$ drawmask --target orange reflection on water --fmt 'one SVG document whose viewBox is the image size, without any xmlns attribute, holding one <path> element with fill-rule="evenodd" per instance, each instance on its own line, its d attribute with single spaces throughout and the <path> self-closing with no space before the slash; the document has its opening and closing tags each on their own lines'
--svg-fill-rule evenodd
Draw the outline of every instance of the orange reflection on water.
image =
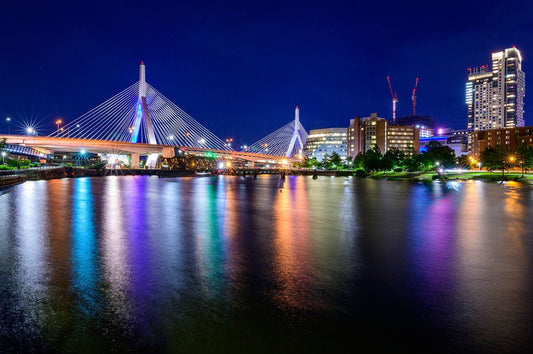
<svg viewBox="0 0 533 354">
<path fill-rule="evenodd" d="M 313 298 L 312 290 L 314 285 L 310 239 L 310 234 L 308 226 L 307 199 L 305 185 L 305 179 L 294 176 L 290 176 L 279 191 L 274 203 L 273 223 L 274 269 L 277 286 L 274 297 L 281 305 L 301 309 L 308 309 L 317 300 Z"/>
<path fill-rule="evenodd" d="M 528 224 L 522 198 L 524 194 L 515 183 L 495 184 L 483 182 L 470 182 L 465 185 L 463 199 L 458 216 L 458 238 L 456 284 L 455 292 L 460 306 L 468 317 L 471 330 L 487 340 L 495 340 L 502 336 L 521 335 L 522 328 L 520 323 L 525 315 L 521 304 L 528 303 L 527 292 L 520 290 L 529 288 L 523 281 L 528 279 L 526 274 L 528 270 L 526 251 L 523 246 L 521 239 L 529 234 L 523 227 Z M 505 328 L 493 325 L 509 317 L 513 317 L 515 321 L 507 321 Z"/>
<path fill-rule="evenodd" d="M 524 196 L 523 185 L 517 182 L 510 181 L 506 183 L 506 195 L 504 207 L 506 224 L 505 229 L 508 236 L 516 241 L 521 243 L 521 236 L 524 236 L 528 234 L 528 230 L 525 229 L 526 221 L 527 217 L 526 213 L 526 209 L 524 206 L 524 201 L 520 198 Z"/>
</svg>

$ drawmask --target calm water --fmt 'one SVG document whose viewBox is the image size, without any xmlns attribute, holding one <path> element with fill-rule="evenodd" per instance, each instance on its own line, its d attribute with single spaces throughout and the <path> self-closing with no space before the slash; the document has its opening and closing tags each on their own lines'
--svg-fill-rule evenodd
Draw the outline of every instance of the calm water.
<svg viewBox="0 0 533 354">
<path fill-rule="evenodd" d="M 160 179 L 153 177 L 103 177 L 30 182 L 0 192 L 0 351 L 73 352 L 84 351 L 240 352 L 349 352 L 358 349 L 374 352 L 387 348 L 434 352 L 525 352 L 533 348 L 533 187 L 516 184 L 437 182 L 428 185 L 364 179 L 290 176 L 284 182 L 277 176 L 261 176 L 257 178 L 219 177 Z"/>
</svg>

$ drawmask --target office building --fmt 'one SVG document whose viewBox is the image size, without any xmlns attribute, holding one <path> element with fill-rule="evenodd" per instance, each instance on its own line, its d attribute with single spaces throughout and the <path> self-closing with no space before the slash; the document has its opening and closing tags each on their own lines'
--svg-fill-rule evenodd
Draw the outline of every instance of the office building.
<svg viewBox="0 0 533 354">
<path fill-rule="evenodd" d="M 335 151 L 342 159 L 346 159 L 347 155 L 347 128 L 327 128 L 323 129 L 310 130 L 304 149 L 304 153 L 307 157 L 314 158 L 321 162 L 326 154 L 330 155 Z"/>
<path fill-rule="evenodd" d="M 419 145 L 420 133 L 419 128 L 410 126 L 389 125 L 387 128 L 387 149 L 397 148 L 399 150 L 403 152 L 408 156 L 412 156 L 414 154 L 419 152 Z"/>
<path fill-rule="evenodd" d="M 370 117 L 361 118 L 360 121 L 361 132 L 360 137 L 361 145 L 361 151 L 365 152 L 371 149 L 376 145 L 377 145 L 382 153 L 385 153 L 387 150 L 387 121 L 383 118 L 377 117 L 377 113 L 371 113 Z"/>
</svg>

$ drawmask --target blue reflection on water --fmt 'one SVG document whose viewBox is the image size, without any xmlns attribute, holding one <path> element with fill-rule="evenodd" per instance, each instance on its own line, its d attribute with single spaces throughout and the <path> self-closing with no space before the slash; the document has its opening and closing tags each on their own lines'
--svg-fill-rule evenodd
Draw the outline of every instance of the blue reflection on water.
<svg viewBox="0 0 533 354">
<path fill-rule="evenodd" d="M 78 306 L 81 311 L 88 314 L 94 314 L 98 309 L 97 287 L 98 271 L 97 248 L 94 215 L 93 196 L 90 178 L 79 178 L 74 181 L 72 228 L 72 248 L 73 280 L 72 285 L 78 297 Z"/>
</svg>

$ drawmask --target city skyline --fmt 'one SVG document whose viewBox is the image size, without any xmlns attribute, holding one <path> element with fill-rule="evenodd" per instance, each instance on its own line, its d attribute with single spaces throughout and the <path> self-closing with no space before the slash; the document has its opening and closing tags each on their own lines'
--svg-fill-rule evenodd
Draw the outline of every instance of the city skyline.
<svg viewBox="0 0 533 354">
<path fill-rule="evenodd" d="M 160 7 L 133 3 L 129 6 L 112 4 L 101 12 L 92 11 L 94 17 L 90 24 L 82 18 L 89 9 L 73 4 L 57 8 L 46 5 L 33 5 L 29 8 L 14 4 L 7 5 L 5 25 L 11 32 L 0 40 L 5 53 L 0 60 L 2 83 L 0 112 L 4 129 L 6 116 L 12 117 L 11 129 L 16 129 L 19 119 L 39 119 L 44 131 L 53 132 L 56 118 L 71 121 L 136 81 L 138 63 L 143 59 L 147 66 L 147 82 L 156 86 L 178 105 L 222 139 L 232 137 L 238 143 L 252 143 L 292 120 L 294 107 L 300 105 L 302 122 L 308 130 L 339 126 L 347 127 L 352 116 L 368 116 L 373 112 L 390 120 L 392 114 L 391 100 L 385 76 L 390 76 L 394 90 L 398 92 L 398 117 L 411 114 L 411 91 L 416 77 L 420 77 L 417 98 L 417 114 L 433 116 L 439 125 L 460 129 L 467 128 L 467 108 L 464 102 L 464 83 L 468 68 L 487 61 L 488 54 L 515 45 L 522 52 L 524 69 L 527 77 L 532 40 L 527 37 L 527 12 L 533 6 L 525 3 L 502 14 L 503 5 L 493 2 L 479 10 L 474 4 L 416 5 L 410 3 L 388 7 L 342 3 L 329 6 L 322 2 L 261 5 L 233 2 L 226 6 L 182 4 L 178 7 L 162 3 Z M 502 31 L 493 30 L 490 37 L 480 35 L 496 20 L 500 20 Z M 525 125 L 533 124 L 527 113 L 531 100 L 526 90 L 525 107 Z M 142 20 L 137 23 L 127 22 L 136 11 Z M 476 10 L 478 21 L 469 21 L 469 10 Z M 454 28 L 447 26 L 449 16 L 455 16 Z M 180 21 L 170 21 L 178 11 Z"/>
</svg>

